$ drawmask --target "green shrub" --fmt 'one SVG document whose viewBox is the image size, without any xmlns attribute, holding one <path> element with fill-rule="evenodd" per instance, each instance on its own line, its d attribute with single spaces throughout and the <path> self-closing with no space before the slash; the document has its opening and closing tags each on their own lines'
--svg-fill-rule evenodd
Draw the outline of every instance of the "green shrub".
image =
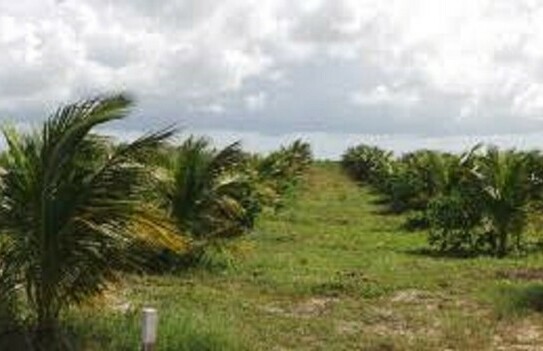
<svg viewBox="0 0 543 351">
<path fill-rule="evenodd" d="M 482 216 L 479 208 L 471 203 L 465 198 L 458 194 L 446 196 L 440 196 L 431 201 L 426 212 L 430 227 L 429 234 L 429 244 L 434 247 L 443 252 L 451 252 L 476 251 L 479 243 L 479 227 Z"/>
<path fill-rule="evenodd" d="M 358 146 L 350 148 L 346 151 L 342 157 L 342 166 L 352 178 L 362 183 L 377 184 L 381 181 L 380 176 L 386 175 L 386 169 L 389 165 L 392 158 L 392 153 L 375 147 L 362 144 Z"/>
</svg>

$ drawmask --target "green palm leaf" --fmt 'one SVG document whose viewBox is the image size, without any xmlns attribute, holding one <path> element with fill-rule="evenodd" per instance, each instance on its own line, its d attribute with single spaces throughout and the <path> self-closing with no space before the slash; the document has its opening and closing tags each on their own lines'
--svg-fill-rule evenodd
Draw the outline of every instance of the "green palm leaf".
<svg viewBox="0 0 543 351">
<path fill-rule="evenodd" d="M 125 117 L 132 101 L 122 94 L 102 97 L 62 107 L 45 122 L 41 131 L 21 135 L 13 129 L 3 129 L 8 148 L 3 163 L 4 172 L 0 186 L 0 223 L 3 237 L 12 244 L 2 252 L 10 257 L 10 274 L 25 286 L 26 293 L 40 328 L 54 328 L 60 310 L 68 305 L 81 302 L 104 289 L 108 281 L 116 278 L 116 269 L 137 263 L 138 259 L 130 256 L 130 249 L 137 243 L 180 250 L 184 245 L 173 226 L 157 207 L 146 203 L 142 195 L 154 177 L 146 165 L 138 161 L 153 149 L 161 145 L 174 131 L 168 130 L 150 134 L 122 147 L 114 147 L 104 138 L 89 133 L 98 125 Z"/>
</svg>

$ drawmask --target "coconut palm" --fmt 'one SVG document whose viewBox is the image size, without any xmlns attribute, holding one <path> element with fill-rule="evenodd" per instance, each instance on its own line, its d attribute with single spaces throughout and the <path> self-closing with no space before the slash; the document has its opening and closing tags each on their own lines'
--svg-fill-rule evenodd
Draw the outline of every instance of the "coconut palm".
<svg viewBox="0 0 543 351">
<path fill-rule="evenodd" d="M 478 144 L 469 150 L 459 155 L 450 154 L 427 150 L 421 150 L 406 155 L 401 159 L 402 163 L 406 164 L 409 170 L 415 174 L 421 184 L 420 195 L 425 197 L 424 202 L 426 203 L 432 198 L 441 195 L 448 195 L 453 192 L 462 187 L 467 187 L 472 178 L 470 173 L 474 165 L 475 155 L 482 145 Z"/>
<path fill-rule="evenodd" d="M 526 159 L 526 166 L 528 174 L 530 186 L 530 190 L 529 191 L 531 199 L 532 199 L 537 207 L 541 208 L 543 200 L 543 154 L 538 150 L 531 150 L 531 151 L 519 153 L 523 155 Z"/>
<path fill-rule="evenodd" d="M 362 182 L 372 184 L 378 184 L 382 181 L 381 176 L 384 173 L 389 173 L 388 170 L 393 159 L 393 153 L 388 151 L 383 150 L 377 147 L 361 144 L 357 146 L 349 148 L 342 157 L 342 165 L 347 172 L 356 180 Z"/>
<path fill-rule="evenodd" d="M 92 128 L 107 122 L 124 118 L 132 102 L 125 94 L 100 97 L 62 107 L 46 120 L 40 130 L 23 134 L 8 128 L 3 131 L 8 148 L 2 160 L 3 172 L 0 179 L 0 225 L 2 269 L 0 282 L 8 281 L 2 288 L 4 292 L 22 284 L 37 327 L 38 340 L 49 340 L 56 329 L 60 311 L 69 305 L 79 303 L 103 290 L 108 282 L 116 278 L 116 268 L 138 264 L 137 258 L 130 255 L 130 249 L 136 243 L 180 249 L 182 244 L 174 229 L 156 207 L 142 201 L 141 192 L 153 178 L 145 165 L 137 161 L 159 145 L 173 133 L 169 130 L 149 134 L 131 143 L 115 148 L 102 137 L 91 134 Z"/>
<path fill-rule="evenodd" d="M 252 226 L 255 215 L 252 198 L 252 188 L 249 177 L 242 173 L 239 168 L 245 157 L 238 142 L 232 144 L 221 150 L 211 148 L 209 141 L 203 138 L 189 137 L 174 153 L 167 161 L 164 168 L 163 184 L 161 188 L 166 207 L 174 220 L 181 229 L 196 238 L 206 240 L 237 236 L 243 233 Z"/>
<path fill-rule="evenodd" d="M 417 193 L 427 199 L 430 198 L 436 194 L 442 186 L 443 181 L 446 176 L 447 169 L 446 164 L 447 160 L 445 155 L 436 151 L 426 150 L 420 150 L 403 155 L 400 162 L 405 165 L 409 173 L 412 173 L 414 177 L 418 180 L 419 186 Z"/>
<path fill-rule="evenodd" d="M 293 174 L 298 175 L 302 173 L 310 164 L 312 160 L 312 153 L 310 144 L 301 140 L 302 139 L 297 139 L 286 147 L 282 147 L 280 152 L 284 152 L 289 160 L 289 164 Z"/>
<path fill-rule="evenodd" d="M 512 244 L 518 248 L 520 244 L 521 235 L 526 221 L 526 207 L 530 198 L 530 184 L 526 156 L 513 150 L 501 151 L 494 147 L 490 147 L 485 155 L 478 162 L 479 167 L 476 173 L 480 183 L 482 197 L 481 202 L 484 207 L 485 214 L 488 218 L 490 223 L 490 235 L 492 248 L 497 256 L 502 257 L 508 253 Z M 515 239 L 515 242 L 511 243 L 511 239 Z"/>
<path fill-rule="evenodd" d="M 480 241 L 480 233 L 479 229 L 482 217 L 481 193 L 480 186 L 474 176 L 474 172 L 477 155 L 480 145 L 477 145 L 468 151 L 460 155 L 442 154 L 437 153 L 428 164 L 428 168 L 432 182 L 432 192 L 427 192 L 425 196 L 425 216 L 430 227 L 429 238 L 430 244 L 442 251 L 475 251 L 479 249 Z"/>
<path fill-rule="evenodd" d="M 257 174 L 257 178 L 256 182 L 261 186 L 262 194 L 269 193 L 263 197 L 269 199 L 263 201 L 278 208 L 281 204 L 281 197 L 294 187 L 312 161 L 311 145 L 300 140 L 297 140 L 289 145 L 283 146 L 278 150 L 271 153 L 265 157 L 255 159 L 254 165 Z"/>
</svg>

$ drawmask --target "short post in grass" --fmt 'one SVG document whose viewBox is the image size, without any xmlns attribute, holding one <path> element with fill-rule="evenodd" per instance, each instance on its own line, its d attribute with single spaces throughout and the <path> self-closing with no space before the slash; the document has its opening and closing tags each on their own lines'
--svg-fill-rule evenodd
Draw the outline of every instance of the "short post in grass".
<svg viewBox="0 0 543 351">
<path fill-rule="evenodd" d="M 156 351 L 156 339 L 157 333 L 158 317 L 157 310 L 153 308 L 143 308 L 142 333 L 142 351 Z"/>
</svg>

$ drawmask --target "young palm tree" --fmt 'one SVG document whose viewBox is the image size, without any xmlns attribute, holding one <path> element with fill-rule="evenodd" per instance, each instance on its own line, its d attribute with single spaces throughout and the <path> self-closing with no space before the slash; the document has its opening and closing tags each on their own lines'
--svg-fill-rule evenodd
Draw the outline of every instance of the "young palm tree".
<svg viewBox="0 0 543 351">
<path fill-rule="evenodd" d="M 463 187 L 467 187 L 472 177 L 471 171 L 474 165 L 475 156 L 481 145 L 478 144 L 466 152 L 460 155 L 456 155 L 427 150 L 418 151 L 408 154 L 402 158 L 402 163 L 406 164 L 409 170 L 417 175 L 422 185 L 421 193 L 420 195 L 425 197 L 426 204 L 431 199 L 437 196 L 443 195 L 447 195 Z"/>
<path fill-rule="evenodd" d="M 261 187 L 261 194 L 269 193 L 263 197 L 269 198 L 266 203 L 278 208 L 281 204 L 281 197 L 294 187 L 312 161 L 312 154 L 310 144 L 304 142 L 299 139 L 287 146 L 282 146 L 279 150 L 275 151 L 264 157 L 260 158 L 257 157 L 254 167 L 256 171 L 258 180 L 256 181 Z"/>
<path fill-rule="evenodd" d="M 379 184 L 382 180 L 380 179 L 383 172 L 386 172 L 393 159 L 393 153 L 388 151 L 383 150 L 377 147 L 361 144 L 357 146 L 349 148 L 342 156 L 342 166 L 349 174 L 353 178 L 358 181 L 371 184 Z"/>
<path fill-rule="evenodd" d="M 538 150 L 534 150 L 526 152 L 518 153 L 523 155 L 526 159 L 526 166 L 529 179 L 530 187 L 529 191 L 531 199 L 537 207 L 541 208 L 543 197 L 543 154 Z"/>
<path fill-rule="evenodd" d="M 530 198 L 530 187 L 526 156 L 513 150 L 501 151 L 493 147 L 478 161 L 479 168 L 476 174 L 480 182 L 483 196 L 481 201 L 491 224 L 491 236 L 493 249 L 497 256 L 502 257 L 506 255 L 510 248 L 510 236 L 516 239 L 514 243 L 518 248 L 521 236 L 526 220 L 526 206 Z"/>
<path fill-rule="evenodd" d="M 206 240 L 236 236 L 241 234 L 251 227 L 254 219 L 252 196 L 252 188 L 249 178 L 238 170 L 245 156 L 241 150 L 239 143 L 234 143 L 221 150 L 212 149 L 206 139 L 191 137 L 180 146 L 168 160 L 164 168 L 166 172 L 162 188 L 166 206 L 181 230 L 190 234 L 196 238 Z"/>
<path fill-rule="evenodd" d="M 152 178 L 145 165 L 138 161 L 172 134 L 170 130 L 147 135 L 133 142 L 117 148 L 113 147 L 102 138 L 90 133 L 93 128 L 107 122 L 124 118 L 132 101 L 122 94 L 102 97 L 62 107 L 45 122 L 41 130 L 22 135 L 11 129 L 3 130 L 8 149 L 2 159 L 2 174 L 0 180 L 0 229 L 2 270 L 0 282 L 7 281 L 1 288 L 5 293 L 17 285 L 23 285 L 28 302 L 36 320 L 38 340 L 47 340 L 56 330 L 60 311 L 67 306 L 81 302 L 104 289 L 107 282 L 116 278 L 115 269 L 128 264 L 138 264 L 137 258 L 130 256 L 130 249 L 134 243 L 164 246 L 180 250 L 182 244 L 174 229 L 155 207 L 142 201 L 141 194 Z"/>
</svg>

